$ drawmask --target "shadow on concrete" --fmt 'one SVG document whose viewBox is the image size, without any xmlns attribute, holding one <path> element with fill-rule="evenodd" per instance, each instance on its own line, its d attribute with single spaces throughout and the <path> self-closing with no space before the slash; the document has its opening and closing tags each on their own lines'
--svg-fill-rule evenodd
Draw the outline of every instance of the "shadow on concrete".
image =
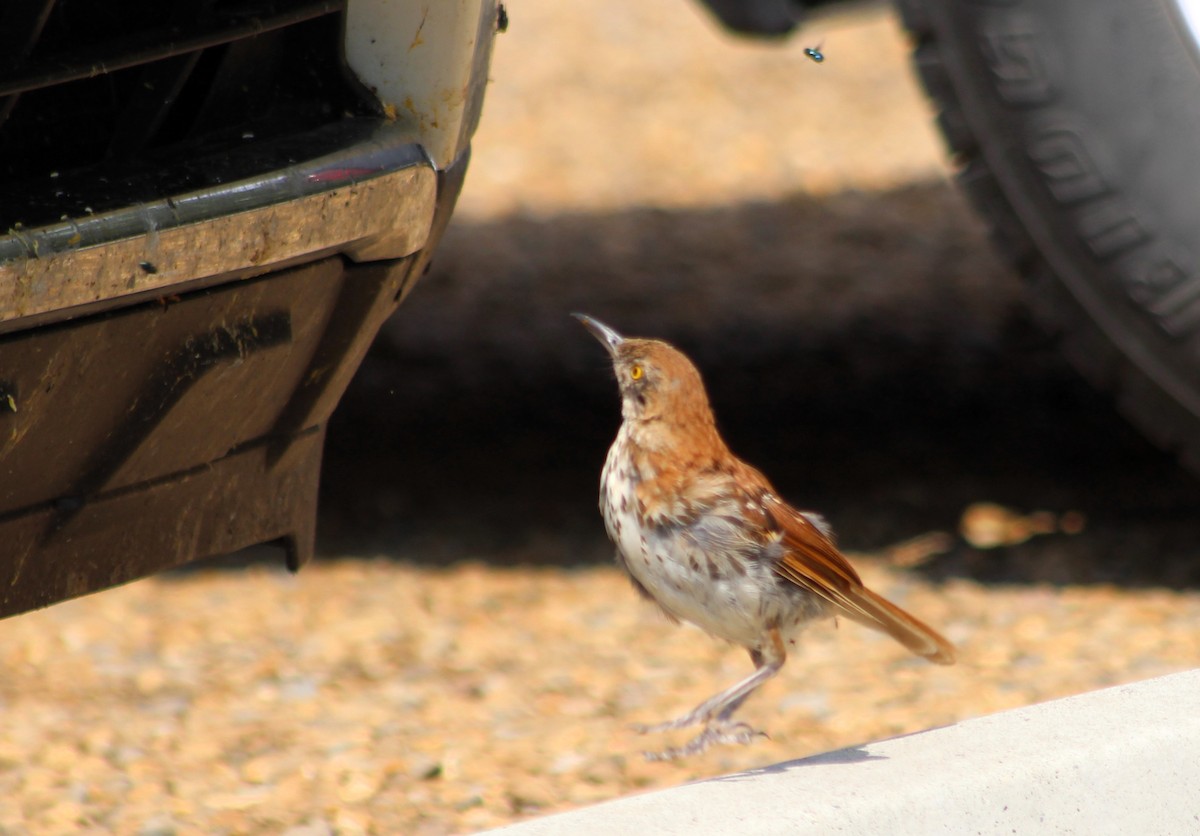
<svg viewBox="0 0 1200 836">
<path fill-rule="evenodd" d="M 870 761 L 889 760 L 886 756 L 869 753 L 860 746 L 853 746 L 800 759 L 792 760 L 746 770 L 742 772 L 708 779 L 709 781 L 725 783 L 752 780 L 761 775 L 786 773 L 798 769 L 821 765 L 843 765 L 854 764 Z"/>
<path fill-rule="evenodd" d="M 580 564 L 611 559 L 595 505 L 599 470 L 619 420 L 616 389 L 604 354 L 568 313 L 585 310 L 627 334 L 667 338 L 692 355 L 706 377 L 720 424 L 733 450 L 761 468 L 792 502 L 825 512 L 850 550 L 872 550 L 930 530 L 954 530 L 966 505 L 985 500 L 1024 510 L 1080 511 L 1089 520 L 1084 534 L 1040 538 L 1018 547 L 981 552 L 960 544 L 922 569 L 934 576 L 970 576 L 984 581 L 1190 585 L 1200 584 L 1200 484 L 1141 438 L 1061 360 L 1052 340 L 1030 320 L 1019 283 L 994 257 L 981 229 L 951 186 L 934 181 L 887 192 L 681 210 L 636 209 L 608 214 L 455 222 L 434 268 L 385 329 L 331 424 L 323 487 L 320 548 L 323 555 L 381 554 L 437 563 L 471 558 L 502 564 Z"/>
</svg>

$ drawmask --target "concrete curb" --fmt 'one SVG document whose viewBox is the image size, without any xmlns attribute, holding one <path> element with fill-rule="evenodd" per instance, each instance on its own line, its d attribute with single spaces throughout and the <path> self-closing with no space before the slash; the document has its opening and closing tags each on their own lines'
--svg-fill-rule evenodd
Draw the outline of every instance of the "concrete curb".
<svg viewBox="0 0 1200 836">
<path fill-rule="evenodd" d="M 1200 669 L 996 714 L 932 730 L 656 792 L 652 792 L 489 831 L 504 836 L 543 836 L 547 834 L 784 834 L 812 833 L 869 834 L 991 833 L 1170 834 L 1200 833 Z"/>
</svg>

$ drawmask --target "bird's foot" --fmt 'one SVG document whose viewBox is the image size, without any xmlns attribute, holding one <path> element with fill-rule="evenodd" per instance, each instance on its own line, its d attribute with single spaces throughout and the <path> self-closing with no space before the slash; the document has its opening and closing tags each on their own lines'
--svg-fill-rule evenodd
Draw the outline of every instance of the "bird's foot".
<svg viewBox="0 0 1200 836">
<path fill-rule="evenodd" d="M 741 700 L 731 703 L 724 692 L 703 703 L 687 713 L 674 719 L 656 724 L 633 724 L 631 729 L 640 734 L 659 733 L 698 725 L 711 726 L 728 726 L 730 716 L 740 704 Z"/>
<path fill-rule="evenodd" d="M 650 761 L 676 760 L 700 754 L 715 744 L 737 744 L 746 745 L 758 737 L 769 737 L 766 733 L 755 729 L 746 723 L 725 721 L 710 724 L 697 736 L 682 746 L 669 748 L 656 752 L 645 752 L 644 756 Z M 669 724 L 659 724 L 666 728 L 678 728 Z M 650 730 L 659 730 L 656 726 Z"/>
</svg>

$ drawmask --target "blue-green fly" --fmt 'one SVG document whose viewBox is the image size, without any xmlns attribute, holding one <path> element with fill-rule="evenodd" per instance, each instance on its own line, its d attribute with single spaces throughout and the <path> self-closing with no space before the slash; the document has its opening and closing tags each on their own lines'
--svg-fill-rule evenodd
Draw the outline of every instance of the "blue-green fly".
<svg viewBox="0 0 1200 836">
<path fill-rule="evenodd" d="M 823 41 L 815 47 L 808 47 L 804 48 L 804 54 L 816 63 L 820 63 L 824 61 L 825 57 L 821 50 L 823 43 Z"/>
</svg>

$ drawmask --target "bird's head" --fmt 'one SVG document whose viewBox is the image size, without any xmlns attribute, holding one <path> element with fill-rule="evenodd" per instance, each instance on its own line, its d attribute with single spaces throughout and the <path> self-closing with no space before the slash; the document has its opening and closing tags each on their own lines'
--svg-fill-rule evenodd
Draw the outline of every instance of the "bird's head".
<svg viewBox="0 0 1200 836">
<path fill-rule="evenodd" d="M 624 337 L 608 326 L 584 314 L 573 314 L 607 349 L 611 357 L 622 398 L 622 414 L 625 421 L 644 422 L 661 422 L 668 425 L 697 422 L 710 427 L 713 423 L 711 410 L 700 374 L 692 362 L 681 352 L 669 344 L 658 340 Z"/>
</svg>

